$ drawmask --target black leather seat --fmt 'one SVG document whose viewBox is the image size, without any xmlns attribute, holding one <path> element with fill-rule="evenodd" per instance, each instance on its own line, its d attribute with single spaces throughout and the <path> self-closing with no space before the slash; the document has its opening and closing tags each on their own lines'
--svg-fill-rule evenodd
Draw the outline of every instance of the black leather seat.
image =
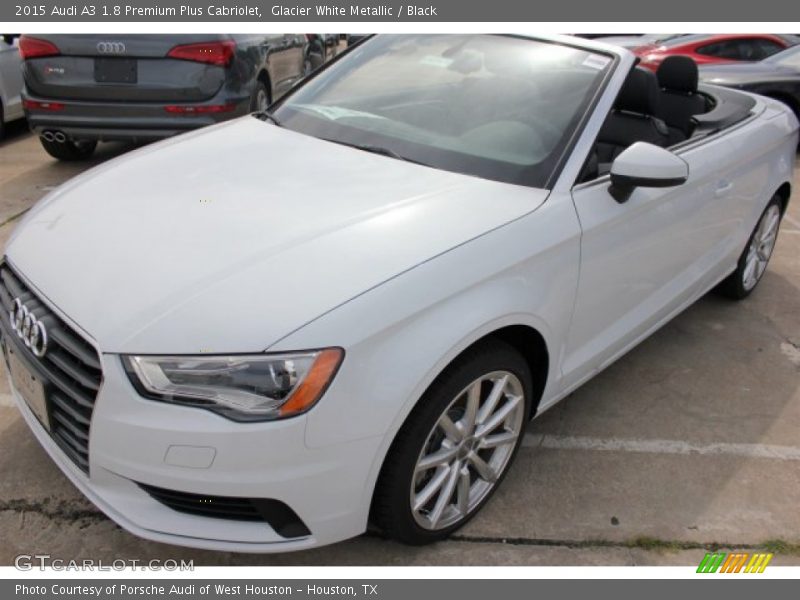
<svg viewBox="0 0 800 600">
<path fill-rule="evenodd" d="M 665 58 L 657 70 L 657 78 L 661 91 L 661 117 L 671 130 L 671 144 L 684 140 L 691 136 L 694 128 L 693 115 L 701 114 L 707 111 L 706 99 L 697 93 L 698 85 L 698 67 L 694 60 L 689 57 L 676 55 Z"/>
<path fill-rule="evenodd" d="M 635 67 L 628 76 L 618 96 L 613 109 L 607 118 L 598 137 L 597 150 L 597 161 L 600 174 L 607 172 L 613 159 L 625 149 L 636 142 L 641 141 L 664 147 L 670 143 L 670 133 L 668 127 L 660 117 L 660 92 L 655 75 L 650 71 Z"/>
</svg>

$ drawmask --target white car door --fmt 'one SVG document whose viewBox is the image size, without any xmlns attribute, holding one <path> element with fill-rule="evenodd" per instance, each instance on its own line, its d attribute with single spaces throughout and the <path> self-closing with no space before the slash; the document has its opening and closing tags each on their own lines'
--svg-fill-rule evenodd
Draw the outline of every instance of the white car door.
<svg viewBox="0 0 800 600">
<path fill-rule="evenodd" d="M 18 45 L 18 37 L 14 37 L 13 40 L 7 39 L 0 40 L 0 96 L 2 100 L 3 118 L 5 122 L 24 117 L 21 100 L 21 92 L 23 84 Z"/>
<path fill-rule="evenodd" d="M 724 276 L 734 253 L 738 251 L 744 202 L 740 190 L 752 174 L 736 171 L 727 148 L 728 141 L 725 135 L 679 154 L 689 165 L 689 178 L 685 184 L 667 188 L 636 188 L 626 203 L 618 203 L 608 191 L 610 183 L 607 176 L 575 186 L 573 200 L 582 226 L 581 263 L 579 287 L 563 365 L 564 384 L 569 387 L 600 370 Z"/>
</svg>

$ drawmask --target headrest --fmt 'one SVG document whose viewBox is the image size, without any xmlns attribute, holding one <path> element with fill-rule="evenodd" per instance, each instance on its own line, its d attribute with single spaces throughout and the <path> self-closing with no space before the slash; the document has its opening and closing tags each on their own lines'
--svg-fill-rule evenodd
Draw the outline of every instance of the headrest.
<svg viewBox="0 0 800 600">
<path fill-rule="evenodd" d="M 652 116 L 658 114 L 658 103 L 660 91 L 655 75 L 651 71 L 640 68 L 634 68 L 629 74 L 623 85 L 614 107 L 619 110 Z"/>
<path fill-rule="evenodd" d="M 666 57 L 660 65 L 657 71 L 657 79 L 660 87 L 672 91 L 687 93 L 696 93 L 698 85 L 698 67 L 694 60 L 687 56 L 676 55 Z"/>
</svg>

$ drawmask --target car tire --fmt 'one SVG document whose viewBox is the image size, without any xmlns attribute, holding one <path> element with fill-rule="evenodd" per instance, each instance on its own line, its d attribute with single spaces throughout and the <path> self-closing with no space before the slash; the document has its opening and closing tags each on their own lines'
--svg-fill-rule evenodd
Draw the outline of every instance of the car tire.
<svg viewBox="0 0 800 600">
<path fill-rule="evenodd" d="M 421 545 L 444 539 L 472 519 L 501 484 L 519 448 L 530 411 L 533 386 L 531 372 L 524 358 L 511 346 L 499 340 L 490 340 L 467 351 L 449 366 L 430 387 L 413 410 L 395 438 L 384 462 L 373 499 L 371 521 L 388 536 L 406 544 Z M 436 466 L 430 466 L 445 456 L 451 456 Z"/>
<path fill-rule="evenodd" d="M 271 95 L 265 82 L 258 80 L 256 83 L 251 100 L 251 112 L 259 112 L 267 109 L 271 103 Z"/>
<path fill-rule="evenodd" d="M 67 140 L 63 142 L 50 141 L 40 138 L 40 142 L 47 153 L 51 156 L 62 161 L 76 161 L 88 159 L 94 152 L 97 145 L 97 141 L 87 140 L 76 141 L 72 140 Z"/>
<path fill-rule="evenodd" d="M 759 283 L 767 267 L 776 243 L 782 215 L 782 205 L 781 200 L 776 194 L 770 201 L 759 219 L 738 261 L 736 270 L 724 280 L 717 289 L 722 295 L 735 300 L 740 300 L 749 296 Z"/>
</svg>

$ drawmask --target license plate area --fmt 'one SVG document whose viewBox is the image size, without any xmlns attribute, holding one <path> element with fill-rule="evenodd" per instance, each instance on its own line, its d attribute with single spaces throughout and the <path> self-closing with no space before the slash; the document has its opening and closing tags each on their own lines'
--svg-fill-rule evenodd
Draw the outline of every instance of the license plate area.
<svg viewBox="0 0 800 600">
<path fill-rule="evenodd" d="M 44 387 L 42 381 L 32 373 L 17 355 L 9 344 L 5 350 L 9 374 L 14 387 L 43 426 L 49 432 L 51 428 Z"/>
<path fill-rule="evenodd" d="M 137 59 L 119 58 L 95 58 L 94 65 L 94 78 L 97 83 L 114 83 L 133 84 L 137 83 L 138 72 Z"/>
</svg>

